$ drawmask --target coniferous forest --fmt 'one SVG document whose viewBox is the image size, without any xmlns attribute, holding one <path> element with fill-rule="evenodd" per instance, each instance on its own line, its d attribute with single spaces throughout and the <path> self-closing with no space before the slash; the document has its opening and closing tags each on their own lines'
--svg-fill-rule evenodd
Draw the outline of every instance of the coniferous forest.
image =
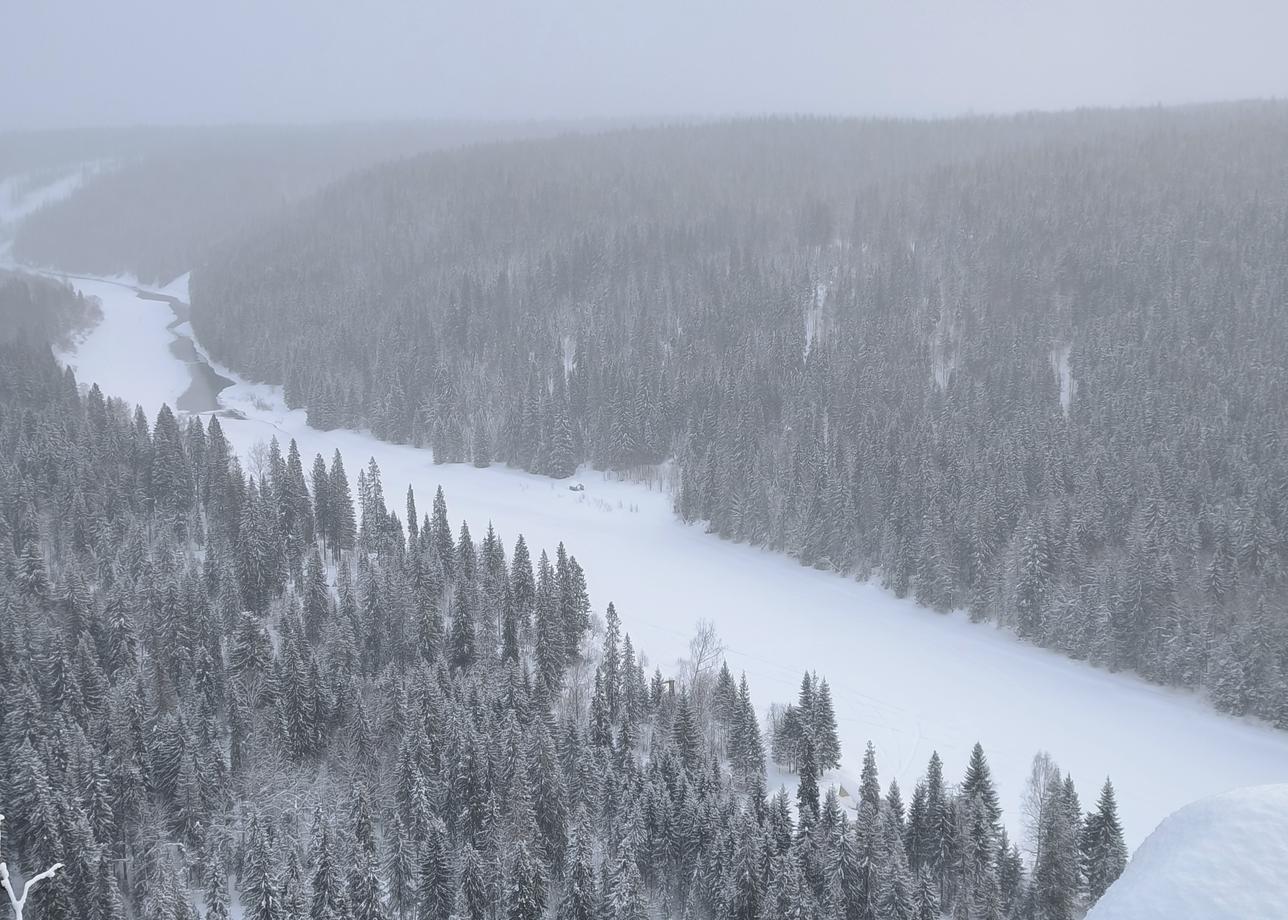
<svg viewBox="0 0 1288 920">
<path fill-rule="evenodd" d="M 76 335 L 89 329 L 101 319 L 101 310 L 97 303 L 62 285 L 26 273 L 0 271 L 0 339 L 8 340 L 21 336 L 52 343 L 62 347 L 71 345 Z"/>
<path fill-rule="evenodd" d="M 445 495 L 387 497 L 375 460 L 352 476 L 338 455 L 306 462 L 294 445 L 272 444 L 263 477 L 246 476 L 214 417 L 180 417 L 164 406 L 152 420 L 62 369 L 43 340 L 24 332 L 0 338 L 0 774 L 6 777 L 0 856 L 19 882 L 57 861 L 65 866 L 32 889 L 27 920 L 441 920 L 670 920 L 878 920 L 1075 917 L 1119 875 L 1127 858 L 1111 783 L 1085 813 L 1073 781 L 1043 754 L 1035 758 L 1021 821 L 1004 824 L 985 752 L 977 744 L 968 764 L 943 764 L 935 754 L 909 796 L 879 776 L 871 745 L 854 791 L 819 785 L 840 751 L 827 676 L 804 674 L 799 695 L 762 726 L 746 680 L 713 663 L 676 680 L 651 672 L 614 608 L 589 609 L 586 573 L 563 544 L 552 550 L 450 526 Z M 72 289 L 36 280 L 0 287 L 1 317 L 58 301 L 59 335 L 71 331 L 80 306 Z M 795 793 L 770 787 L 767 764 L 794 775 Z"/>
<path fill-rule="evenodd" d="M 1164 684 L 1203 689 L 1220 709 L 1288 727 L 1288 511 L 1286 274 L 1288 106 L 1267 103 L 934 122 L 775 119 L 661 128 L 499 144 L 406 159 L 347 178 L 215 249 L 192 274 L 193 328 L 218 360 L 258 380 L 279 383 L 316 428 L 366 427 L 387 440 L 431 446 L 438 462 L 505 463 L 562 478 L 584 463 L 637 476 L 668 470 L 678 513 L 724 537 L 781 550 L 805 564 L 873 579 L 936 610 L 965 609 L 1034 643 Z"/>
<path fill-rule="evenodd" d="M 162 284 L 187 271 L 209 247 L 352 171 L 411 154 L 487 140 L 552 133 L 560 128 L 557 124 L 521 125 L 436 121 L 378 125 L 254 126 L 137 128 L 126 132 L 107 129 L 0 135 L 0 180 L 9 172 L 30 181 L 56 179 L 78 167 L 91 173 L 74 194 L 38 209 L 16 227 L 13 252 L 20 262 L 84 274 L 109 276 L 126 273 L 146 283 Z"/>
</svg>

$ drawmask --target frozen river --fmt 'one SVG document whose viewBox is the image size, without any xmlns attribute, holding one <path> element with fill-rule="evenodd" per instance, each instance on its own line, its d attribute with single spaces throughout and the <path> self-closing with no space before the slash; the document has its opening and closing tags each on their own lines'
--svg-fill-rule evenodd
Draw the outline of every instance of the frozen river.
<svg viewBox="0 0 1288 920">
<path fill-rule="evenodd" d="M 844 751 L 843 780 L 856 774 L 867 739 L 876 744 L 883 782 L 896 776 L 907 795 L 936 748 L 952 781 L 960 778 L 975 740 L 982 741 L 995 771 L 1009 823 L 1015 827 L 1023 781 L 1035 750 L 1046 749 L 1074 778 L 1088 807 L 1107 773 L 1116 784 L 1128 842 L 1133 848 L 1164 816 L 1193 799 L 1239 786 L 1288 781 L 1288 734 L 1220 715 L 1193 694 L 1156 687 L 1128 675 L 1111 674 L 1027 645 L 996 629 L 921 609 L 874 586 L 800 566 L 786 557 L 726 542 L 677 521 L 666 494 L 583 471 L 584 492 L 573 493 L 562 483 L 501 467 L 435 466 L 428 450 L 385 444 L 359 432 L 309 429 L 302 411 L 287 411 L 278 388 L 237 382 L 209 396 L 246 417 L 220 419 L 226 433 L 244 458 L 258 441 L 296 439 L 307 465 L 314 454 L 340 450 L 351 477 L 373 455 L 379 464 L 390 503 L 397 508 L 409 482 L 424 510 L 441 483 L 455 527 L 465 517 L 477 540 L 491 520 L 509 545 L 522 532 L 536 551 L 564 542 L 585 567 L 596 611 L 614 600 L 636 645 L 665 670 L 684 652 L 697 620 L 710 619 L 727 645 L 730 668 L 747 672 L 757 707 L 792 699 L 807 666 L 830 679 Z M 200 355 L 168 303 L 140 299 L 132 287 L 102 282 L 72 282 L 103 301 L 104 320 L 68 358 L 84 383 L 97 381 L 105 392 L 141 404 L 152 415 L 163 401 L 183 408 Z M 185 277 L 162 292 L 187 301 Z M 235 374 L 215 366 L 212 387 Z"/>
</svg>

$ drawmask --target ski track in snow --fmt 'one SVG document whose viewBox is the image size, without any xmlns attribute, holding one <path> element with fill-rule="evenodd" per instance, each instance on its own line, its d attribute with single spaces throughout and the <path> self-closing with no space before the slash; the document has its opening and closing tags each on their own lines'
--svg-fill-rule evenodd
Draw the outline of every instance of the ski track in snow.
<svg viewBox="0 0 1288 920">
<path fill-rule="evenodd" d="M 476 541 L 491 521 L 508 546 L 522 532 L 534 554 L 563 542 L 585 567 L 595 612 L 614 600 L 637 648 L 666 671 L 684 654 L 698 619 L 713 620 L 734 673 L 746 670 L 758 708 L 795 699 L 802 671 L 812 668 L 831 683 L 843 750 L 843 770 L 830 778 L 844 782 L 853 795 L 866 741 L 875 743 L 883 784 L 896 777 L 907 801 L 933 750 L 938 750 L 950 781 L 960 780 L 976 739 L 987 751 L 1012 831 L 1018 830 L 1020 797 L 1033 753 L 1046 749 L 1075 780 L 1088 806 L 1107 773 L 1116 784 L 1128 845 L 1134 848 L 1166 815 L 1192 800 L 1236 787 L 1288 781 L 1288 733 L 1220 715 L 1194 694 L 1155 686 L 1129 675 L 1113 674 L 1022 643 L 991 626 L 971 624 L 964 616 L 936 614 L 869 584 L 802 567 L 786 556 L 720 540 L 676 519 L 667 494 L 583 469 L 577 479 L 559 482 L 500 466 L 434 465 L 428 450 L 380 442 L 368 434 L 344 430 L 323 433 L 307 427 L 303 410 L 286 410 L 278 387 L 248 383 L 212 361 L 214 369 L 238 382 L 219 395 L 223 405 L 246 413 L 247 419 L 220 418 L 222 428 L 245 462 L 253 445 L 276 435 L 284 448 L 295 437 L 307 469 L 315 454 L 340 450 L 351 481 L 372 455 L 380 466 L 387 504 L 403 518 L 405 489 L 411 483 L 422 515 L 441 483 L 455 529 L 465 518 Z M 98 382 L 104 392 L 140 403 L 151 417 L 163 401 L 172 405 L 188 384 L 188 369 L 169 352 L 171 312 L 165 304 L 138 299 L 132 289 L 105 281 L 72 281 L 102 300 L 104 320 L 65 360 L 76 367 L 81 384 Z M 186 275 L 163 290 L 187 300 Z M 567 489 L 572 480 L 586 484 L 581 494 Z"/>
</svg>

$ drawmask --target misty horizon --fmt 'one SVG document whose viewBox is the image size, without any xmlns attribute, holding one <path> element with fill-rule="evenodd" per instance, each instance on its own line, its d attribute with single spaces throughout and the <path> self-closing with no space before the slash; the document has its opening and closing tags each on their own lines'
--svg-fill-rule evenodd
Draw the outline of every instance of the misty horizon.
<svg viewBox="0 0 1288 920">
<path fill-rule="evenodd" d="M 366 10 L 293 3 L 267 10 L 244 1 L 162 18 L 143 0 L 114 4 L 12 9 L 10 34 L 23 37 L 0 64 L 0 80 L 19 89 L 0 101 L 0 125 L 9 130 L 148 125 L 319 124 L 436 120 L 490 122 L 696 119 L 786 114 L 929 118 L 1091 108 L 1171 105 L 1288 97 L 1288 65 L 1276 44 L 1288 27 L 1288 9 L 1262 0 L 1239 0 L 1218 10 L 1200 2 L 1062 3 L 1039 9 L 993 0 L 966 8 L 939 3 L 867 4 L 810 0 L 789 10 L 773 3 L 664 2 L 622 9 L 561 0 L 543 5 L 495 4 L 465 8 L 382 0 Z"/>
</svg>

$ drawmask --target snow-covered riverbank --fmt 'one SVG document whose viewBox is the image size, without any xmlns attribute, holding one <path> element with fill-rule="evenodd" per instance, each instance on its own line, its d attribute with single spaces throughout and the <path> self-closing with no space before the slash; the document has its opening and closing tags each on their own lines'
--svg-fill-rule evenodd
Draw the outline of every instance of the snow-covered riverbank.
<svg viewBox="0 0 1288 920">
<path fill-rule="evenodd" d="M 730 667 L 747 671 L 758 707 L 794 698 L 802 671 L 809 666 L 828 678 L 833 688 L 847 774 L 857 770 L 868 738 L 876 744 L 884 780 L 896 776 L 908 794 L 934 748 L 938 750 L 951 777 L 961 776 L 972 744 L 979 739 L 989 754 L 1012 826 L 1016 823 L 1022 786 L 1032 753 L 1045 748 L 1075 778 L 1088 801 L 1108 773 L 1118 786 L 1128 842 L 1134 846 L 1167 814 L 1197 798 L 1238 786 L 1288 781 L 1288 734 L 1221 716 L 1195 696 L 1146 684 L 1130 676 L 1109 674 L 1020 643 L 993 628 L 926 611 L 870 585 L 802 567 L 786 557 L 719 540 L 675 519 L 667 495 L 583 471 L 584 492 L 574 493 L 561 483 L 502 467 L 435 466 L 428 451 L 383 443 L 359 432 L 311 430 L 302 411 L 287 411 L 278 388 L 239 382 L 219 395 L 222 403 L 246 416 L 220 422 L 245 461 L 257 441 L 296 439 L 306 460 L 339 449 L 352 476 L 371 455 L 379 462 L 390 503 L 398 503 L 410 482 L 424 510 L 441 483 L 455 525 L 464 517 L 478 538 L 491 520 L 509 544 L 522 532 L 534 548 L 552 550 L 561 539 L 585 566 L 596 610 L 615 600 L 636 645 L 665 670 L 684 652 L 697 619 L 710 619 L 728 646 Z M 170 309 L 163 303 L 106 295 L 101 282 L 72 282 L 103 299 L 104 321 L 69 358 L 83 383 L 98 382 L 105 392 L 141 403 L 150 414 L 165 400 L 173 405 L 190 380 L 186 366 L 171 352 Z M 165 291 L 186 300 L 186 278 Z"/>
<path fill-rule="evenodd" d="M 98 382 L 104 393 L 143 407 L 151 419 L 163 403 L 175 405 L 190 383 L 191 377 L 188 367 L 171 352 L 175 336 L 168 328 L 174 317 L 168 303 L 138 297 L 130 279 L 90 280 L 66 278 L 86 296 L 96 297 L 102 305 L 103 320 L 69 353 L 60 357 L 76 371 L 78 380 L 88 383 Z"/>
<path fill-rule="evenodd" d="M 59 358 L 77 371 L 78 379 L 92 382 L 114 377 L 117 386 L 104 392 L 143 407 L 151 418 L 164 402 L 179 410 L 201 412 L 219 407 L 218 393 L 232 382 L 214 371 L 197 351 L 186 318 L 187 276 L 183 276 L 166 289 L 149 290 L 144 297 L 136 279 L 124 275 L 113 278 L 93 278 L 21 267 L 0 259 L 0 268 L 29 270 L 73 285 L 87 296 L 95 297 L 103 306 L 103 319 L 93 331 Z M 151 360 L 159 348 L 168 348 L 172 361 Z M 122 369 L 145 367 L 140 373 L 120 373 Z M 135 365 L 135 354 L 143 356 L 144 365 Z M 173 305 L 171 298 L 185 302 Z"/>
</svg>

